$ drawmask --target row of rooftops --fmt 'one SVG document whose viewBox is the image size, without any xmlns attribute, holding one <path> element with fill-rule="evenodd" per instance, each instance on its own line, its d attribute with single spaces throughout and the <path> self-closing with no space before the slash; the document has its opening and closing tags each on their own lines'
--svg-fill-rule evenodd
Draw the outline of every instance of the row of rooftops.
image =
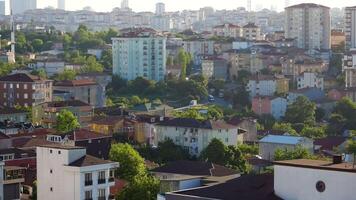
<svg viewBox="0 0 356 200">
<path fill-rule="evenodd" d="M 213 27 L 214 29 L 221 28 L 225 28 L 226 26 L 230 28 L 241 28 L 242 27 L 241 26 L 235 24 L 227 23 L 229 24 L 224 24 Z M 258 28 L 260 27 L 253 23 L 247 23 L 246 25 L 242 26 L 244 28 Z"/>
</svg>

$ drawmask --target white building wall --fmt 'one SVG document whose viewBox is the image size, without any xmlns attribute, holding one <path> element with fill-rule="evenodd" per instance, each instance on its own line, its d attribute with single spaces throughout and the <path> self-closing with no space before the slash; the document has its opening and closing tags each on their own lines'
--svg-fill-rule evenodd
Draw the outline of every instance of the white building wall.
<svg viewBox="0 0 356 200">
<path fill-rule="evenodd" d="M 274 165 L 274 189 L 276 195 L 283 199 L 290 200 L 348 200 L 355 199 L 356 195 L 356 189 L 355 191 L 356 181 L 356 173 L 351 173 L 316 169 L 312 169 L 297 167 L 284 166 Z M 326 188 L 324 192 L 318 192 L 316 189 L 316 183 L 319 181 L 324 181 Z"/>
<path fill-rule="evenodd" d="M 297 82 L 297 88 L 300 89 L 306 88 L 310 88 L 314 87 L 319 88 L 322 90 L 324 89 L 324 80 L 323 78 L 318 76 L 318 74 L 314 73 L 305 72 L 305 73 L 298 77 Z"/>
<path fill-rule="evenodd" d="M 277 87 L 276 81 L 272 80 L 262 80 L 258 81 L 254 80 L 250 80 L 248 84 L 247 91 L 250 92 L 250 97 L 261 96 L 272 96 L 275 94 L 276 90 L 276 85 Z"/>
</svg>

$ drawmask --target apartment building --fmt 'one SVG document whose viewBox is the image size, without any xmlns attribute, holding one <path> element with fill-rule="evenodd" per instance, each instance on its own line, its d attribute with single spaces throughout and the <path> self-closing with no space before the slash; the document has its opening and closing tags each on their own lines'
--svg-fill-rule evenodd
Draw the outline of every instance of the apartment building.
<svg viewBox="0 0 356 200">
<path fill-rule="evenodd" d="M 24 107 L 37 105 L 41 103 L 48 102 L 52 100 L 52 83 L 53 81 L 41 78 L 42 77 L 21 73 L 0 77 L 0 101 L 3 106 L 12 107 L 19 105 Z"/>
<path fill-rule="evenodd" d="M 37 0 L 10 0 L 10 6 L 13 13 L 14 14 L 21 14 L 28 10 L 33 10 L 37 8 Z"/>
<path fill-rule="evenodd" d="M 86 154 L 86 149 L 83 147 L 78 147 L 59 145 L 49 145 L 45 146 L 41 146 L 36 148 L 37 160 L 37 200 L 44 200 L 48 199 L 59 200 L 65 199 L 70 200 L 96 199 L 101 200 L 110 200 L 115 198 L 110 195 L 110 187 L 114 185 L 114 170 L 119 167 L 119 163 L 103 160 Z"/>
<path fill-rule="evenodd" d="M 164 79 L 166 71 L 166 38 L 158 32 L 152 29 L 146 28 L 132 28 L 134 29 L 123 30 L 123 34 L 119 37 L 113 39 L 113 74 L 117 75 L 126 80 L 133 80 L 138 77 L 142 77 L 151 80 L 159 81 Z"/>
<path fill-rule="evenodd" d="M 316 4 L 308 3 L 301 4 L 285 7 L 285 26 L 286 38 L 297 38 L 297 47 L 309 50 L 318 49 L 322 49 L 326 50 L 331 48 L 331 25 L 330 8 L 325 6 Z"/>
<path fill-rule="evenodd" d="M 252 109 L 254 113 L 261 116 L 262 115 L 267 114 L 272 115 L 275 119 L 280 120 L 283 116 L 284 118 L 287 108 L 287 99 L 280 97 L 264 97 L 258 96 L 252 99 Z"/>
<path fill-rule="evenodd" d="M 305 72 L 298 76 L 297 79 L 297 89 L 310 88 L 318 88 L 322 90 L 324 90 L 324 78 L 316 73 L 310 72 Z"/>
<path fill-rule="evenodd" d="M 226 145 L 236 145 L 243 142 L 243 135 L 238 127 L 229 124 L 223 121 L 215 121 L 211 120 L 205 121 L 200 121 L 193 119 L 176 118 L 169 120 L 160 122 L 155 125 L 156 131 L 153 140 L 156 147 L 159 142 L 163 142 L 167 139 L 171 139 L 175 144 L 180 146 L 189 151 L 191 155 L 199 156 L 202 151 L 208 146 L 212 139 L 216 138 L 222 141 Z"/>
<path fill-rule="evenodd" d="M 261 96 L 273 96 L 277 93 L 278 94 L 283 94 L 288 92 L 289 90 L 289 79 L 288 79 L 283 76 L 277 76 L 261 75 L 257 75 L 250 78 L 246 90 L 250 93 L 250 97 Z"/>
<path fill-rule="evenodd" d="M 249 23 L 244 26 L 243 25 L 242 33 L 243 33 L 242 35 L 245 39 L 253 41 L 257 40 L 261 40 L 262 39 L 261 35 L 261 31 L 260 27 L 256 25 L 253 23 Z"/>
<path fill-rule="evenodd" d="M 345 54 L 344 53 L 343 64 L 343 70 L 345 73 L 345 87 L 348 88 L 356 87 L 356 49 L 351 49 L 350 51 Z"/>
<path fill-rule="evenodd" d="M 227 37 L 231 37 L 235 38 L 242 37 L 242 28 L 240 26 L 233 24 L 229 23 L 225 23 L 227 24 L 224 24 L 213 27 L 213 34 L 216 36 Z"/>
<path fill-rule="evenodd" d="M 346 7 L 345 10 L 345 26 L 346 44 L 346 50 L 349 50 L 353 48 L 356 48 L 356 6 L 352 7 Z"/>
</svg>

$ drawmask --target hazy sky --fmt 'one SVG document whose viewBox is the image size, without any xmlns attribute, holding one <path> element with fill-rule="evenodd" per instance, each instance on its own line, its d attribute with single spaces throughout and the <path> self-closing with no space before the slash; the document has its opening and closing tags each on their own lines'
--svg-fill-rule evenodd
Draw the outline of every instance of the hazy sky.
<svg viewBox="0 0 356 200">
<path fill-rule="evenodd" d="M 211 6 L 217 9 L 233 9 L 241 6 L 246 7 L 247 0 L 129 0 L 130 7 L 135 11 L 154 11 L 155 3 L 160 2 L 165 2 L 167 11 L 171 11 L 187 9 L 197 9 L 201 7 L 207 6 Z M 77 10 L 82 8 L 86 6 L 90 6 L 97 11 L 111 11 L 115 7 L 119 7 L 122 0 L 66 0 L 66 9 L 71 10 Z M 335 7 L 356 6 L 356 0 L 288 0 L 293 4 L 307 2 L 312 2 L 322 4 L 331 7 Z M 252 0 L 252 9 L 269 8 L 272 6 L 279 10 L 283 9 L 285 4 L 285 0 Z M 57 0 L 38 0 L 38 6 L 42 8 L 44 7 L 51 6 L 56 7 Z"/>
</svg>

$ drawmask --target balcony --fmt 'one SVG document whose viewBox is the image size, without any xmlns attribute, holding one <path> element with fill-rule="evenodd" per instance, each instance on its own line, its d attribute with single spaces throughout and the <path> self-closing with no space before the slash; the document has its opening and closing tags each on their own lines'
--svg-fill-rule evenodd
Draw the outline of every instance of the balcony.
<svg viewBox="0 0 356 200">
<path fill-rule="evenodd" d="M 89 186 L 93 185 L 93 181 L 91 180 L 87 180 L 89 181 L 85 181 L 85 186 Z"/>
<path fill-rule="evenodd" d="M 105 184 L 106 183 L 106 179 L 98 179 L 98 184 Z"/>
<path fill-rule="evenodd" d="M 107 180 L 109 180 L 109 182 L 115 182 L 115 178 L 113 177 L 111 177 Z"/>
</svg>

